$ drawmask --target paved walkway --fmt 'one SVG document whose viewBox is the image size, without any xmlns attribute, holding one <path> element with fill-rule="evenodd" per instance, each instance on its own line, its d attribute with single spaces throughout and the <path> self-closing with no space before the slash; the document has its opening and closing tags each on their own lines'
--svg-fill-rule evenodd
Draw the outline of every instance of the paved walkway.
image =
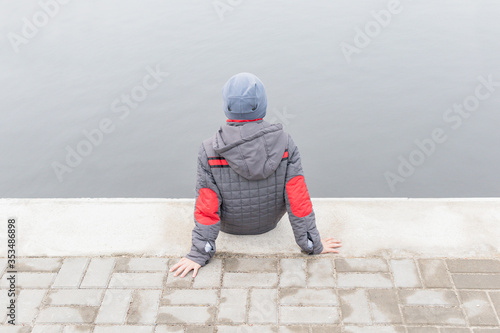
<svg viewBox="0 0 500 333">
<path fill-rule="evenodd" d="M 64 333 L 75 332 L 107 333 L 111 332 L 128 333 L 178 332 L 201 333 L 215 332 L 226 333 L 276 332 L 299 333 L 327 332 L 410 333 L 500 333 L 500 258 L 477 260 L 468 259 L 382 258 L 345 258 L 333 255 L 253 258 L 218 255 L 212 262 L 201 270 L 197 278 L 176 278 L 167 270 L 178 258 L 95 257 L 91 258 L 19 258 L 17 266 L 17 287 L 19 291 L 16 312 L 18 326 L 6 325 L 7 290 L 9 286 L 5 270 L 5 258 L 0 261 L 0 268 L 3 273 L 0 285 L 1 321 L 0 332 Z"/>
</svg>

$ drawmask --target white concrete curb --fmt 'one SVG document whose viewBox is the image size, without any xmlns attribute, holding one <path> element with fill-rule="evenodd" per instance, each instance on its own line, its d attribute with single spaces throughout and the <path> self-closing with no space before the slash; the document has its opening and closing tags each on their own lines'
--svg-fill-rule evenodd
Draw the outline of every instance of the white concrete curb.
<svg viewBox="0 0 500 333">
<path fill-rule="evenodd" d="M 0 199 L 0 217 L 4 226 L 0 236 L 0 256 L 7 257 L 7 219 L 16 217 L 17 233 L 17 256 L 100 256 L 121 255 L 148 256 L 181 256 L 189 251 L 194 207 L 194 200 L 189 199 Z M 403 256 L 450 257 L 500 257 L 500 198 L 448 199 L 392 199 L 312 199 L 317 219 L 317 225 L 322 237 L 334 237 L 343 241 L 342 256 L 352 257 L 378 255 L 395 257 Z M 294 240 L 286 214 L 276 229 L 262 235 L 252 236 L 237 236 L 221 233 L 217 241 L 217 252 L 243 253 L 261 255 L 295 253 L 301 252 Z"/>
</svg>

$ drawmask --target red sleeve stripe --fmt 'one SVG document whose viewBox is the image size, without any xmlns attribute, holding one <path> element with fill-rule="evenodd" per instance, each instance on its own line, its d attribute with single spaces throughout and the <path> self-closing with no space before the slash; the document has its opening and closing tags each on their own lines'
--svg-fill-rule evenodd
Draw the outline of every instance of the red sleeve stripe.
<svg viewBox="0 0 500 333">
<path fill-rule="evenodd" d="M 289 154 L 288 155 L 288 150 L 285 150 L 284 154 L 283 155 L 282 159 L 284 159 L 288 158 Z"/>
</svg>

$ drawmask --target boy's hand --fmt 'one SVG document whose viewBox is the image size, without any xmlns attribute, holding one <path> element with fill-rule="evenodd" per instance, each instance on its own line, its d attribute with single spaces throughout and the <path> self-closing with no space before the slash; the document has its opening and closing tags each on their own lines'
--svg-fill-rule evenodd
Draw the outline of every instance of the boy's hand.
<svg viewBox="0 0 500 333">
<path fill-rule="evenodd" d="M 171 272 L 175 270 L 177 270 L 174 275 L 174 276 L 178 276 L 182 271 L 181 277 L 180 275 L 181 278 L 185 277 L 188 272 L 192 270 L 194 270 L 192 277 L 194 278 L 196 276 L 198 271 L 201 266 L 201 265 L 191 260 L 184 257 L 178 263 L 171 267 L 169 271 Z"/>
<path fill-rule="evenodd" d="M 339 251 L 334 249 L 342 246 L 341 242 L 336 240 L 333 238 L 327 238 L 321 240 L 323 246 L 323 250 L 321 253 L 321 254 L 326 253 L 339 253 Z"/>
</svg>

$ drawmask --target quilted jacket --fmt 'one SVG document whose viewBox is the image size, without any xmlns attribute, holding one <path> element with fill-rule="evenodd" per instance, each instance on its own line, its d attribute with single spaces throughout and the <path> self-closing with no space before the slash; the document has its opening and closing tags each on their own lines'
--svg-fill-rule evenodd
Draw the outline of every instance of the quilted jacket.
<svg viewBox="0 0 500 333">
<path fill-rule="evenodd" d="M 282 130 L 282 124 L 271 124 L 261 119 L 249 121 L 240 121 L 230 120 L 220 128 L 214 136 L 204 141 L 199 149 L 194 217 L 195 226 L 192 232 L 192 244 L 191 251 L 186 257 L 203 266 L 207 264 L 216 251 L 216 239 L 220 230 L 227 233 L 244 235 L 261 234 L 273 229 L 287 211 L 296 242 L 303 251 L 309 254 L 320 254 L 323 248 L 315 222 L 315 216 L 305 182 L 299 152 L 290 135 Z"/>
</svg>

